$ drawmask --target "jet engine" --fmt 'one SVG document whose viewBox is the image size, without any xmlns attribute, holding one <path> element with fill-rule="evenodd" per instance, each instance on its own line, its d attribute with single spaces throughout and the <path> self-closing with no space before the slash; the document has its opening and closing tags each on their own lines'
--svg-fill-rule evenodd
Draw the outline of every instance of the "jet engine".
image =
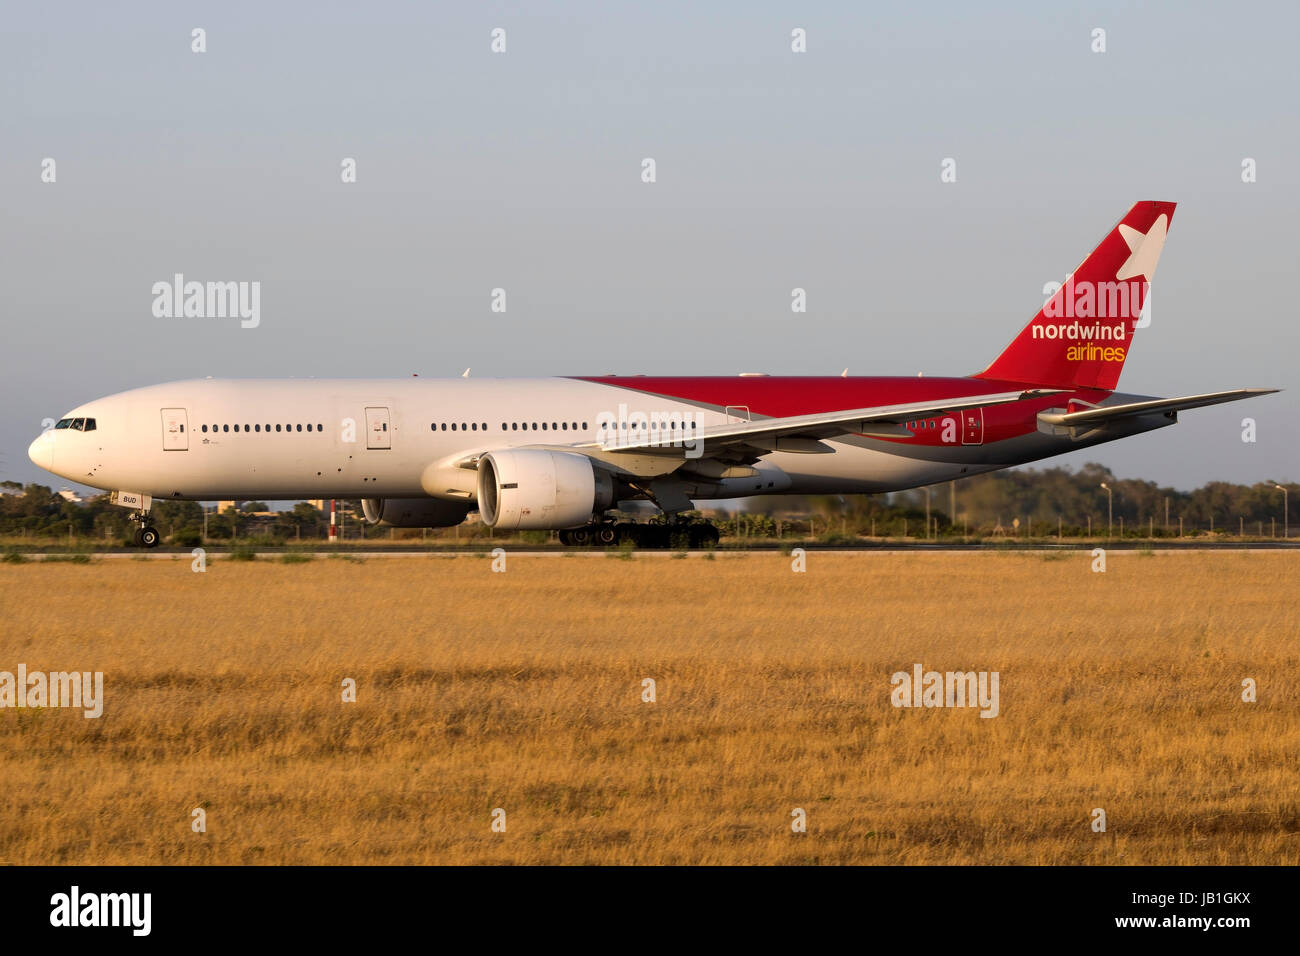
<svg viewBox="0 0 1300 956">
<path fill-rule="evenodd" d="M 583 455 L 534 449 L 494 451 L 483 455 L 478 462 L 477 495 L 479 512 L 484 524 L 506 530 L 529 529 L 565 529 L 584 525 L 596 514 L 613 506 L 615 494 L 612 475 L 593 466 L 592 460 Z"/>
<path fill-rule="evenodd" d="M 362 499 L 362 510 L 367 524 L 393 527 L 432 528 L 456 526 L 461 523 L 473 506 L 471 502 L 447 501 L 430 497 L 426 498 L 391 499 Z"/>
</svg>

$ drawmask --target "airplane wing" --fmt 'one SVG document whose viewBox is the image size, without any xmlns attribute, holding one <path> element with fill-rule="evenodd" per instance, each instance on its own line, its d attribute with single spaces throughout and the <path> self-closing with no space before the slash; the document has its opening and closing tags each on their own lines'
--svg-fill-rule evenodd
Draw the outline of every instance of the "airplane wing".
<svg viewBox="0 0 1300 956">
<path fill-rule="evenodd" d="M 1119 405 L 1101 406 L 1075 412 L 1040 412 L 1037 417 L 1043 424 L 1070 426 L 1103 424 L 1112 420 L 1154 413 L 1171 413 L 1183 410 L 1234 401 L 1280 391 L 1272 388 L 1245 388 L 1177 398 L 1161 399 Z"/>
<path fill-rule="evenodd" d="M 744 445 L 813 453 L 831 451 L 830 447 L 819 444 L 821 439 L 850 434 L 897 438 L 906 438 L 914 434 L 901 424 L 927 416 L 958 412 L 969 408 L 1010 403 L 1039 395 L 1052 394 L 1060 390 L 1045 389 L 967 396 L 941 400 L 736 422 L 694 430 L 684 439 L 684 433 L 669 431 L 624 438 L 621 433 L 603 442 L 574 446 L 575 450 L 593 448 L 608 453 L 633 452 L 637 453 L 682 455 L 684 451 L 704 447 L 712 453 L 725 446 Z"/>
</svg>

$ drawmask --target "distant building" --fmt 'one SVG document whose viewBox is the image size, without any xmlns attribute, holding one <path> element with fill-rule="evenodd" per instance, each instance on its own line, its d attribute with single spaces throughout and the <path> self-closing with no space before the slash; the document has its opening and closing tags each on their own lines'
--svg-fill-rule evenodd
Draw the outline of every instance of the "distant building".
<svg viewBox="0 0 1300 956">
<path fill-rule="evenodd" d="M 240 502 L 236 501 L 217 501 L 217 514 L 224 514 L 229 507 L 238 510 Z"/>
</svg>

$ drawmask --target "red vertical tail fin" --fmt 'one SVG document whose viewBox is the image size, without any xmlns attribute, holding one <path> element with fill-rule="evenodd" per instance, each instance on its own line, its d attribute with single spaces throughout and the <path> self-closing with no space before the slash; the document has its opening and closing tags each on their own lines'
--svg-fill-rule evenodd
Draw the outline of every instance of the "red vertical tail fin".
<svg viewBox="0 0 1300 956">
<path fill-rule="evenodd" d="M 1176 203 L 1141 200 L 1132 207 L 1006 349 L 977 378 L 1057 388 L 1090 387 L 1112 390 L 1116 387 L 1137 327 Z"/>
</svg>

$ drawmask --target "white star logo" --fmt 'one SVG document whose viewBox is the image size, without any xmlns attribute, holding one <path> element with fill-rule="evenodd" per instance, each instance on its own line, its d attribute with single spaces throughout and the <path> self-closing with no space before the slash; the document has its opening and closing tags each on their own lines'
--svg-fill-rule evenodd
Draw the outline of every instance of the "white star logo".
<svg viewBox="0 0 1300 956">
<path fill-rule="evenodd" d="M 1149 283 L 1152 279 L 1167 233 L 1168 217 L 1164 214 L 1160 214 L 1146 234 L 1125 224 L 1120 224 L 1118 228 L 1130 251 L 1130 255 L 1117 272 L 1116 279 L 1125 280 L 1141 275 Z"/>
</svg>

